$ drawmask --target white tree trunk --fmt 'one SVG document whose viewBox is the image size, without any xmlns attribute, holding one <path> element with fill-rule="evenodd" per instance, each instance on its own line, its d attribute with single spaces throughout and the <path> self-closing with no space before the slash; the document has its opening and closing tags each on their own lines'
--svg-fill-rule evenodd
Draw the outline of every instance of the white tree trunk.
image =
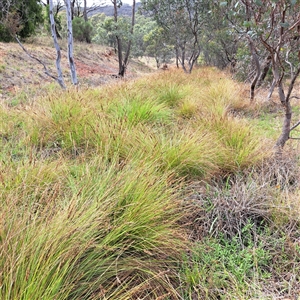
<svg viewBox="0 0 300 300">
<path fill-rule="evenodd" d="M 51 28 L 52 37 L 54 42 L 54 45 L 56 49 L 57 55 L 56 61 L 56 65 L 58 76 L 57 80 L 61 87 L 64 88 L 65 88 L 62 71 L 60 63 L 61 59 L 61 52 L 60 47 L 58 43 L 55 26 L 55 22 L 53 12 L 53 0 L 49 0 L 49 12 Z"/>
<path fill-rule="evenodd" d="M 72 24 L 72 20 L 71 5 L 70 0 L 65 0 L 66 5 L 67 23 L 67 28 L 68 48 L 68 59 L 70 67 L 72 83 L 75 85 L 77 85 L 78 81 L 77 82 L 77 77 L 75 65 L 73 57 L 73 37 Z"/>
</svg>

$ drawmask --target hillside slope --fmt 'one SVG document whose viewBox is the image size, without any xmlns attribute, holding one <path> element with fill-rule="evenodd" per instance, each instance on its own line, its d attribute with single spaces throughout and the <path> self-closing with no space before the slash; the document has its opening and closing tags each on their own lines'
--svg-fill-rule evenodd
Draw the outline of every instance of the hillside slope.
<svg viewBox="0 0 300 300">
<path fill-rule="evenodd" d="M 13 95 L 20 90 L 28 89 L 32 86 L 36 87 L 43 86 L 47 83 L 56 83 L 53 79 L 46 75 L 43 66 L 24 52 L 20 46 L 16 43 L 0 43 L 0 99 L 5 99 Z M 80 85 L 93 86 L 98 86 L 115 79 L 112 75 L 118 74 L 118 62 L 116 54 L 112 48 L 91 44 L 75 43 L 74 51 L 74 55 L 77 73 Z M 33 43 L 28 43 L 24 45 L 28 52 L 33 56 L 41 60 L 46 66 L 52 75 L 56 76 L 57 74 L 55 66 L 56 52 L 53 46 L 50 38 L 41 40 L 35 39 Z M 131 60 L 127 70 L 126 78 L 132 78 L 142 73 L 147 73 L 153 71 L 143 63 L 137 60 Z M 67 46 L 65 41 L 61 42 L 62 57 L 61 64 L 63 71 L 64 79 L 68 86 L 70 83 L 70 75 L 67 56 Z"/>
</svg>

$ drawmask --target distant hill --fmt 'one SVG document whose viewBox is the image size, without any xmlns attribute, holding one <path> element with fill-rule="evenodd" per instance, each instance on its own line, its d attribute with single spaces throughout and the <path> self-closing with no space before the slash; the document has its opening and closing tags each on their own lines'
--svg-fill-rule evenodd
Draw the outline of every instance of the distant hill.
<svg viewBox="0 0 300 300">
<path fill-rule="evenodd" d="M 107 6 L 100 7 L 93 11 L 89 13 L 89 16 L 95 15 L 96 14 L 103 13 L 108 16 L 113 16 L 114 14 L 114 7 L 111 5 L 105 5 Z M 132 10 L 132 6 L 128 4 L 123 4 L 119 10 L 118 8 L 118 15 L 121 16 L 131 16 Z M 141 5 L 140 1 L 139 3 L 136 3 L 136 10 L 138 10 Z"/>
</svg>

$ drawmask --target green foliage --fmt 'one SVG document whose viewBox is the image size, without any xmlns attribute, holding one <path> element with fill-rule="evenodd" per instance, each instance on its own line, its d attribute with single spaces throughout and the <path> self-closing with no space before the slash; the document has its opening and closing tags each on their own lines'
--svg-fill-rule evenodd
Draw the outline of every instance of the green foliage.
<svg viewBox="0 0 300 300">
<path fill-rule="evenodd" d="M 86 22 L 83 18 L 75 17 L 72 22 L 73 29 L 73 33 L 74 39 L 75 39 L 82 42 L 83 41 L 85 41 L 89 43 L 91 42 L 91 39 L 93 28 L 90 22 Z"/>
<path fill-rule="evenodd" d="M 148 32 L 143 38 L 145 45 L 145 54 L 151 57 L 154 57 L 157 63 L 157 67 L 159 67 L 161 63 L 168 63 L 172 56 L 172 52 L 173 48 L 171 45 L 167 45 L 166 40 L 165 38 L 166 34 L 165 30 L 161 27 L 155 27 L 155 28 Z"/>
<path fill-rule="evenodd" d="M 176 55 L 176 59 L 180 61 L 181 65 L 185 72 L 190 73 L 200 54 L 200 35 L 209 11 L 209 1 L 186 1 L 184 2 L 179 0 L 165 1 L 166 0 L 159 1 L 153 0 L 151 1 L 142 1 L 142 6 L 147 13 L 155 19 L 158 25 L 164 29 L 165 37 L 165 44 L 172 45 Z"/>
<path fill-rule="evenodd" d="M 62 16 L 57 13 L 54 13 L 54 20 L 57 32 L 60 32 L 62 29 Z M 47 4 L 45 11 L 45 26 L 49 33 L 51 32 L 50 18 L 50 14 L 49 7 Z"/>
<path fill-rule="evenodd" d="M 251 55 L 250 51 L 246 45 L 241 45 L 237 50 L 236 55 L 237 61 L 236 72 L 235 76 L 237 80 L 242 81 L 246 81 L 248 78 L 251 66 Z"/>
<path fill-rule="evenodd" d="M 253 239 L 249 230 L 252 225 L 250 224 L 243 228 L 242 235 L 243 242 L 247 245 L 241 245 L 241 236 L 236 236 L 229 240 L 225 236 L 220 236 L 216 239 L 207 238 L 203 241 L 195 243 L 190 255 L 184 258 L 181 273 L 187 285 L 187 291 L 185 294 L 187 298 L 196 297 L 200 299 L 231 299 L 245 296 L 249 288 L 251 282 L 269 277 L 270 273 L 266 271 L 271 261 L 271 257 L 269 251 L 265 249 L 263 243 L 257 245 Z"/>
<path fill-rule="evenodd" d="M 113 17 L 105 17 L 105 19 L 103 15 L 101 22 L 96 22 L 96 27 L 94 36 L 93 41 L 103 45 L 107 45 L 112 47 L 116 47 L 116 36 L 122 37 L 122 41 L 124 45 L 128 43 L 129 39 L 133 38 L 130 33 L 131 19 L 128 17 L 118 17 L 118 21 L 116 24 Z M 95 19 L 91 22 L 95 23 Z"/>
<path fill-rule="evenodd" d="M 0 5 L 0 40 L 6 42 L 13 40 L 15 35 L 16 34 L 22 38 L 28 37 L 34 33 L 36 28 L 39 24 L 43 22 L 43 18 L 42 7 L 40 1 L 32 0 L 25 1 L 19 0 L 10 1 L 4 0 Z"/>
<path fill-rule="evenodd" d="M 156 22 L 152 18 L 137 14 L 136 16 L 133 36 L 129 35 L 129 30 L 131 22 L 130 18 L 125 16 L 118 18 L 118 24 L 115 24 L 113 17 L 108 17 L 104 15 L 96 15 L 91 18 L 91 22 L 95 29 L 93 36 L 93 41 L 99 44 L 115 47 L 116 40 L 115 39 L 115 35 L 121 35 L 126 44 L 131 37 L 132 41 L 132 55 L 137 57 L 146 55 L 154 58 L 157 60 L 158 66 L 162 63 L 168 62 L 172 56 L 173 48 L 166 44 L 166 34 L 164 30 L 158 26 Z"/>
<path fill-rule="evenodd" d="M 97 15 L 91 18 L 91 23 L 94 24 L 95 30 L 95 32 L 93 38 L 93 42 L 95 42 L 102 45 L 107 45 L 111 47 L 116 47 L 115 42 L 116 44 L 116 41 L 115 36 L 113 32 L 115 27 L 114 20 L 112 17 L 107 17 L 104 15 Z"/>
<path fill-rule="evenodd" d="M 6 25 L 0 23 L 0 33 L 1 41 L 4 42 L 10 42 L 12 39 L 12 37 Z"/>
</svg>

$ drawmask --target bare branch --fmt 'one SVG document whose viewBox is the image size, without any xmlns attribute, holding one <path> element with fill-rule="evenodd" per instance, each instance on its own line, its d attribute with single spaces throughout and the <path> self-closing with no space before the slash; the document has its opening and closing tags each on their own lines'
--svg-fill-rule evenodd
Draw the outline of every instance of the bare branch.
<svg viewBox="0 0 300 300">
<path fill-rule="evenodd" d="M 285 62 L 290 66 L 291 78 L 292 80 L 293 76 L 293 66 L 291 62 L 289 60 L 289 55 L 291 50 L 288 50 L 286 54 Z"/>
<path fill-rule="evenodd" d="M 300 125 L 300 121 L 298 121 L 295 125 L 291 127 L 290 132 L 296 128 Z"/>
<path fill-rule="evenodd" d="M 43 66 L 45 74 L 52 78 L 53 79 L 59 82 L 59 85 L 60 83 L 56 77 L 51 74 L 45 64 L 46 63 L 44 63 L 38 58 L 29 53 L 22 44 L 17 36 L 15 36 L 15 38 L 18 43 L 24 52 L 31 58 L 35 60 Z M 64 88 L 66 87 L 61 86 Z"/>
</svg>

